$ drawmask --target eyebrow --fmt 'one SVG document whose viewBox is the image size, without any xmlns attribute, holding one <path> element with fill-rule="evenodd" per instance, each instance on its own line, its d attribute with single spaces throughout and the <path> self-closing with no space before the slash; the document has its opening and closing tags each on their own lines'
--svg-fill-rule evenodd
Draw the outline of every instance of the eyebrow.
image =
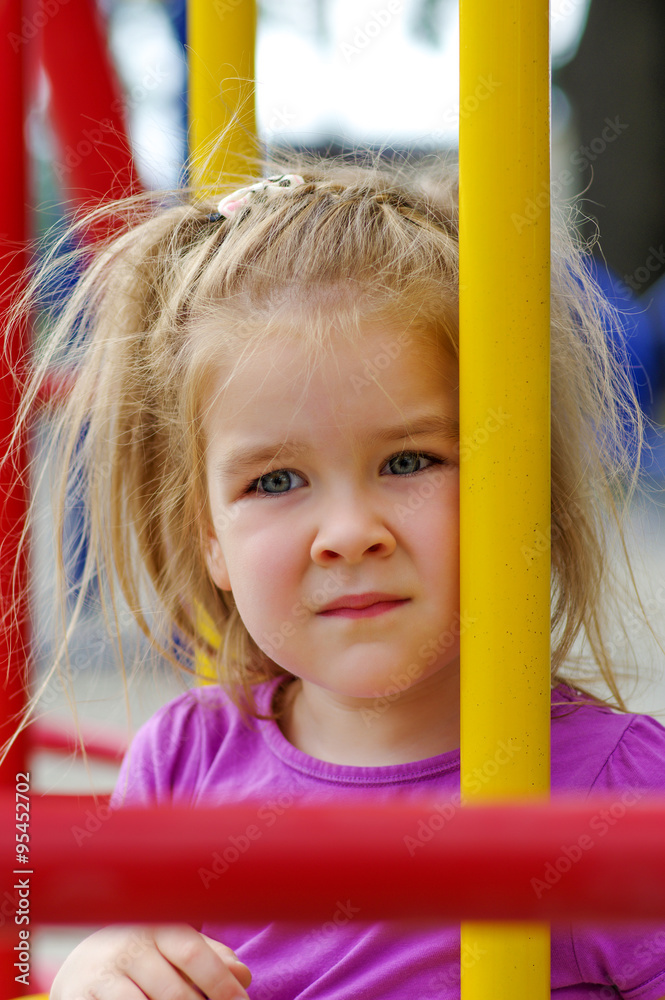
<svg viewBox="0 0 665 1000">
<path fill-rule="evenodd" d="M 311 444 L 297 441 L 290 441 L 282 443 L 273 443 L 250 448 L 240 446 L 227 454 L 217 465 L 217 474 L 223 478 L 230 476 L 239 476 L 259 468 L 263 468 L 278 460 L 285 463 L 294 462 L 311 450 Z M 455 442 L 459 437 L 459 424 L 457 418 L 440 414 L 429 414 L 409 422 L 401 423 L 374 431 L 368 437 L 369 443 L 403 440 L 425 435 L 437 434 Z"/>
</svg>

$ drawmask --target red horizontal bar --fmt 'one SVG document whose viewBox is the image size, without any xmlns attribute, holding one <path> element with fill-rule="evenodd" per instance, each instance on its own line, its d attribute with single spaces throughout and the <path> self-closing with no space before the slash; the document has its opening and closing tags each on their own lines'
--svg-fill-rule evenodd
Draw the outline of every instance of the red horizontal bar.
<svg viewBox="0 0 665 1000">
<path fill-rule="evenodd" d="M 31 748 L 71 754 L 82 757 L 83 753 L 79 736 L 70 727 L 49 724 L 42 721 L 36 723 L 30 728 Z M 103 731 L 98 728 L 82 727 L 80 733 L 86 755 L 96 760 L 117 764 L 121 762 L 127 748 L 127 741 L 115 731 Z"/>
<path fill-rule="evenodd" d="M 397 806 L 296 807 L 277 793 L 266 802 L 192 811 L 185 808 L 111 811 L 107 804 L 83 799 L 74 805 L 47 797 L 32 800 L 30 870 L 34 871 L 30 904 L 32 921 L 57 924 L 168 920 L 267 921 L 277 919 L 323 921 L 337 899 L 352 900 L 364 919 L 393 918 L 435 920 L 480 919 L 604 921 L 665 918 L 665 800 L 638 801 L 638 793 L 617 793 L 616 798 L 562 804 L 460 808 L 433 801 Z"/>
</svg>

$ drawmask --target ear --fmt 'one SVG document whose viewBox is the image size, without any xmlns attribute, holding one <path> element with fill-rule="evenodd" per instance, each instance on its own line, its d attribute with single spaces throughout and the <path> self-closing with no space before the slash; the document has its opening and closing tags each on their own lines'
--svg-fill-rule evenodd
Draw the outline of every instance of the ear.
<svg viewBox="0 0 665 1000">
<path fill-rule="evenodd" d="M 222 548 L 217 538 L 213 535 L 210 535 L 208 543 L 208 547 L 206 555 L 206 564 L 211 577 L 216 586 L 221 590 L 231 591 L 230 581 Z"/>
</svg>

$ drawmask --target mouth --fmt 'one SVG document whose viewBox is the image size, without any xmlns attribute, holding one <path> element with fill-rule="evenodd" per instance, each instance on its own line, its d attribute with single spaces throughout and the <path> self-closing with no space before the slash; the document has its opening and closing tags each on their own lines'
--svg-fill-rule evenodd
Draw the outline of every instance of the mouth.
<svg viewBox="0 0 665 1000">
<path fill-rule="evenodd" d="M 367 617 L 373 617 L 390 611 L 408 602 L 411 598 L 403 598 L 396 595 L 372 592 L 358 595 L 347 595 L 331 602 L 319 611 L 319 615 L 327 617 L 333 616 L 354 618 Z"/>
</svg>

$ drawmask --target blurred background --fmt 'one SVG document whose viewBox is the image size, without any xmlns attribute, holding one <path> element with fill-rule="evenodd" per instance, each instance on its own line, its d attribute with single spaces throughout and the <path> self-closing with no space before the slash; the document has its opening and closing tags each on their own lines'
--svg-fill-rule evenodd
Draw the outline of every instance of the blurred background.
<svg viewBox="0 0 665 1000">
<path fill-rule="evenodd" d="M 640 402 L 651 423 L 645 467 L 653 497 L 635 531 L 645 532 L 645 584 L 654 590 L 654 619 L 665 619 L 665 530 L 658 492 L 665 479 L 663 432 L 665 397 L 665 67 L 659 42 L 665 35 L 665 6 L 654 0 L 634 6 L 626 0 L 553 0 L 551 11 L 552 83 L 552 191 L 557 202 L 581 204 L 583 236 L 597 239 L 594 267 L 607 293 L 622 310 L 631 369 Z M 361 143 L 397 156 L 456 155 L 459 118 L 459 57 L 458 5 L 452 0 L 265 0 L 260 4 L 256 61 L 256 97 L 259 134 L 266 146 L 295 146 L 340 152 Z M 106 0 L 92 11 L 109 59 L 119 121 L 124 124 L 137 176 L 132 183 L 148 189 L 171 189 L 187 181 L 187 109 L 186 14 L 183 0 Z M 75 146 L 63 127 L 62 78 L 48 69 L 65 59 L 70 106 L 87 81 L 76 77 L 81 67 L 60 50 L 37 62 L 27 132 L 30 156 L 33 235 L 47 248 L 81 198 L 82 178 L 94 186 L 96 159 L 107 168 L 114 148 L 122 148 L 122 137 L 103 121 L 89 120 Z M 98 594 L 90 594 L 72 646 L 72 671 L 90 717 L 124 724 L 126 709 L 115 647 L 100 628 Z M 46 484 L 37 485 L 42 515 L 33 553 L 33 613 L 39 666 L 47 668 L 52 656 L 53 611 L 49 511 Z M 121 611 L 118 630 L 124 639 L 128 670 L 138 655 L 131 730 L 179 685 L 157 664 L 146 665 L 148 654 L 134 633 L 130 614 Z M 81 779 L 79 766 L 56 755 L 39 759 L 38 778 L 50 791 Z M 85 547 L 75 509 L 70 528 L 74 553 L 69 562 L 73 595 Z M 38 0 L 54 22 L 77 5 L 90 11 L 90 0 L 69 0 L 61 10 L 57 0 Z M 56 688 L 45 694 L 45 711 L 71 716 L 65 692 Z M 665 703 L 649 679 L 633 704 L 659 710 Z M 94 789 L 105 792 L 113 785 L 114 769 L 95 770 Z M 660 677 L 661 658 L 652 649 L 643 673 Z M 27 43 L 35 16 L 13 47 Z M 66 296 L 67 281 L 51 293 Z M 211 0 L 222 8 L 233 0 Z M 65 111 L 76 119 L 76 106 Z"/>
<path fill-rule="evenodd" d="M 656 0 L 631 5 L 628 0 L 551 0 L 552 93 L 552 191 L 558 202 L 578 200 L 587 219 L 582 228 L 584 237 L 600 236 L 596 254 L 601 279 L 609 295 L 631 314 L 626 328 L 636 386 L 647 415 L 661 420 L 665 381 L 664 316 L 665 230 L 665 72 L 661 43 L 665 33 L 665 7 Z M 260 7 L 256 59 L 256 97 L 259 134 L 266 145 L 285 145 L 339 151 L 360 143 L 411 157 L 434 152 L 455 156 L 459 116 L 458 4 L 453 0 L 262 0 Z M 186 181 L 187 125 L 186 14 L 183 0 L 100 0 L 99 14 L 120 96 L 120 117 L 124 122 L 140 185 L 147 189 L 173 188 Z M 101 122 L 92 120 L 78 144 L 66 143 L 53 125 L 63 118 L 56 92 L 62 81 L 49 79 L 49 59 L 38 70 L 28 131 L 31 156 L 35 235 L 41 235 L 59 221 L 80 190 L 80 177 L 93 174 L 95 158 L 111 155 L 113 134 Z M 73 62 L 67 68 L 71 93 L 86 85 Z M 38 4 L 64 8 L 64 0 L 37 0 Z M 223 12 L 234 0 L 210 0 Z M 67 0 L 68 9 L 80 0 Z"/>
<path fill-rule="evenodd" d="M 661 48 L 665 32 L 665 5 L 659 0 L 552 0 L 552 192 L 561 204 L 579 201 L 583 210 L 582 236 L 597 239 L 594 268 L 609 297 L 623 310 L 626 341 L 635 388 L 650 426 L 644 477 L 652 498 L 636 511 L 634 530 L 640 582 L 654 632 L 665 642 L 665 516 L 661 505 L 665 471 L 665 181 L 665 62 Z M 264 0 L 260 4 L 256 72 L 258 131 L 266 146 L 293 146 L 338 152 L 362 143 L 399 156 L 456 155 L 459 118 L 458 6 L 454 0 Z M 182 0 L 101 0 L 94 13 L 105 41 L 120 100 L 116 110 L 125 127 L 139 184 L 146 189 L 171 189 L 187 181 L 187 116 L 186 17 Z M 152 660 L 123 608 L 118 617 L 130 681 L 130 721 L 115 644 L 103 632 L 97 594 L 91 593 L 71 647 L 71 667 L 82 722 L 102 741 L 119 746 L 143 720 L 187 683 Z M 67 220 L 82 173 L 110 146 L 112 135 L 102 121 L 89 120 L 83 138 L 74 143 L 64 140 L 56 88 L 61 84 L 37 54 L 27 131 L 31 172 L 32 234 L 46 246 Z M 33 549 L 33 612 L 38 679 L 51 662 L 53 641 L 52 568 L 48 495 L 35 479 L 41 514 Z M 85 767 L 71 755 L 40 753 L 33 766 L 34 791 L 110 791 L 118 771 L 112 759 Z M 647 628 L 636 617 L 633 638 L 643 677 L 639 688 L 627 690 L 631 707 L 665 717 L 664 656 Z M 55 683 L 42 698 L 43 717 L 57 726 L 71 726 L 71 707 L 65 688 Z M 70 934 L 41 936 L 39 956 L 43 968 L 52 970 L 73 941 Z M 72 93 L 88 85 L 75 58 L 76 37 L 69 52 L 60 51 Z M 37 7 L 54 20 L 83 0 L 40 0 Z M 24 46 L 38 21 L 33 13 L 16 45 Z M 39 456 L 48 415 L 35 433 L 35 454 Z M 77 558 L 70 565 L 72 590 L 76 593 Z M 79 530 L 75 511 L 70 532 Z M 210 0 L 224 7 L 234 0 Z M 52 294 L 66 295 L 66 284 Z"/>
<path fill-rule="evenodd" d="M 265 142 L 329 148 L 361 142 L 415 152 L 456 149 L 458 121 L 458 4 L 452 0 L 263 0 L 260 7 L 256 64 L 258 130 Z M 606 260 L 635 290 L 644 291 L 660 277 L 664 262 L 646 260 L 665 242 L 665 190 L 662 182 L 665 153 L 665 67 L 662 57 L 665 10 L 656 0 L 631 5 L 627 0 L 551 0 L 553 176 L 555 194 L 563 199 L 584 193 L 591 213 L 598 221 Z M 174 187 L 180 182 L 186 154 L 186 16 L 182 0 L 102 0 L 101 9 L 112 59 L 123 89 L 125 118 L 140 179 L 146 188 Z M 67 196 L 72 150 L 61 149 L 48 120 L 51 88 L 47 74 L 42 73 L 30 124 L 30 143 L 35 165 L 40 225 L 50 221 L 45 206 L 52 205 L 54 215 Z"/>
</svg>

